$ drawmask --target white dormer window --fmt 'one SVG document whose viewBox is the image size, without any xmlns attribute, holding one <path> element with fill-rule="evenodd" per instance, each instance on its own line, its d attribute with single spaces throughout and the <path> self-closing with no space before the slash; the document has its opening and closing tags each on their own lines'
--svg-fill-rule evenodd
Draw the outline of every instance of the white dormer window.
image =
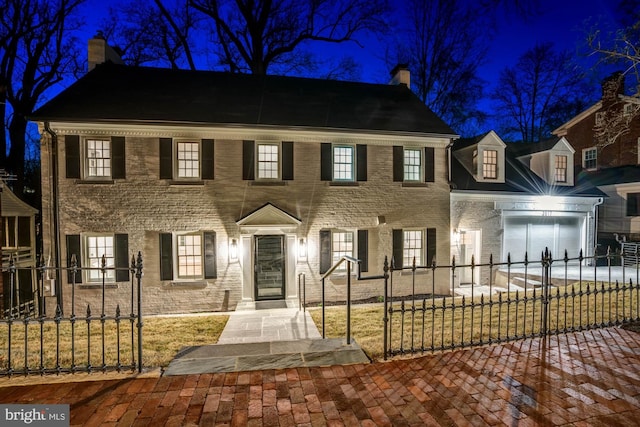
<svg viewBox="0 0 640 427">
<path fill-rule="evenodd" d="M 563 155 L 555 155 L 555 182 L 562 183 L 567 183 L 567 156 Z"/>
<path fill-rule="evenodd" d="M 483 150 L 483 154 L 482 175 L 484 179 L 497 179 L 498 175 L 498 154 L 497 150 Z"/>
</svg>

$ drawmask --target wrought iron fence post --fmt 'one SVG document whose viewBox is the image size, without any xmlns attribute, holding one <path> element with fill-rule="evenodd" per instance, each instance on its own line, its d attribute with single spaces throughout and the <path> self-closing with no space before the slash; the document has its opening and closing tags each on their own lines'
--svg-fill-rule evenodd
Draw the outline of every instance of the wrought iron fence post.
<svg viewBox="0 0 640 427">
<path fill-rule="evenodd" d="M 550 278 L 551 254 L 547 246 L 544 252 L 542 257 L 543 275 L 543 300 L 542 325 L 541 335 L 545 338 L 548 334 L 548 324 L 549 296 Z"/>
<path fill-rule="evenodd" d="M 325 279 L 323 276 L 321 286 L 322 284 L 322 338 L 324 339 L 326 338 L 325 333 Z"/>
<path fill-rule="evenodd" d="M 142 359 L 143 354 L 142 347 L 142 330 L 143 326 L 142 315 L 142 300 L 141 285 L 141 281 L 143 266 L 143 262 L 141 252 L 138 252 L 136 263 L 136 274 L 138 298 L 137 300 L 138 308 L 138 320 L 137 324 L 138 332 L 138 373 L 142 372 L 142 368 L 143 364 Z"/>
<path fill-rule="evenodd" d="M 383 318 L 383 354 L 384 360 L 387 360 L 388 350 L 388 319 L 388 288 L 389 268 L 388 259 L 386 255 L 385 257 L 383 269 L 384 275 L 384 296 L 383 303 L 384 307 Z"/>
<path fill-rule="evenodd" d="M 9 311 L 10 317 L 13 317 L 15 298 L 15 294 L 14 290 L 15 282 L 16 268 L 14 259 L 12 254 L 10 254 L 8 271 L 9 271 L 10 296 L 10 300 Z"/>
<path fill-rule="evenodd" d="M 346 323 L 347 321 L 346 330 L 346 344 L 349 345 L 351 344 L 351 265 L 351 261 L 347 261 L 347 304 Z"/>
</svg>

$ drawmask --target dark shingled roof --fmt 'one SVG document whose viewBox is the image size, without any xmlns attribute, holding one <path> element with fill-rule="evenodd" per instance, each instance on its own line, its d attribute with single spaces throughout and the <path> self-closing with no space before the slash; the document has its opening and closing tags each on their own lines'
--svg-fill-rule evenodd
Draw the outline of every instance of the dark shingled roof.
<svg viewBox="0 0 640 427">
<path fill-rule="evenodd" d="M 420 133 L 455 136 L 455 132 L 429 109 L 404 85 L 386 85 L 276 76 L 260 76 L 204 71 L 192 71 L 118 65 L 109 62 L 98 66 L 35 112 L 29 119 L 41 121 L 158 123 L 180 124 L 274 126 L 410 133 Z"/>
<path fill-rule="evenodd" d="M 453 155 L 451 161 L 452 189 L 460 191 L 489 192 L 516 194 L 548 195 L 547 194 L 570 196 L 587 196 L 604 197 L 607 196 L 581 175 L 575 175 L 574 186 L 562 186 L 549 184 L 537 175 L 516 158 L 527 153 L 528 146 L 530 154 L 552 148 L 556 144 L 543 144 L 539 146 L 535 144 L 508 143 L 505 152 L 505 183 L 498 182 L 476 181 L 470 171 Z M 460 139 L 454 143 L 453 152 L 478 142 L 483 138 L 476 138 Z"/>
<path fill-rule="evenodd" d="M 626 166 L 621 166 L 599 169 L 594 171 L 580 170 L 577 176 L 578 176 L 583 180 L 588 181 L 594 185 L 600 186 L 627 183 L 640 182 L 640 165 L 624 165 Z"/>
</svg>

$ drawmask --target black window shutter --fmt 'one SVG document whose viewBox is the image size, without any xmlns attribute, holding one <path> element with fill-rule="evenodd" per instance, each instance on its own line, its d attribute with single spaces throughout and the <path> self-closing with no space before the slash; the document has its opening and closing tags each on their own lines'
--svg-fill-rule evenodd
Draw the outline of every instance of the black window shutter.
<svg viewBox="0 0 640 427">
<path fill-rule="evenodd" d="M 160 179 L 173 179 L 173 155 L 172 138 L 160 138 L 159 144 L 160 162 Z"/>
<path fill-rule="evenodd" d="M 357 235 L 358 254 L 357 256 L 360 261 L 360 272 L 368 272 L 368 230 L 358 230 Z"/>
<path fill-rule="evenodd" d="M 424 162 L 425 168 L 425 182 L 435 182 L 435 177 L 434 166 L 435 168 L 434 159 L 434 147 L 425 147 L 425 158 Z"/>
<path fill-rule="evenodd" d="M 254 141 L 250 140 L 243 140 L 243 160 L 242 158 L 243 165 L 243 180 L 255 180 L 255 145 Z"/>
<path fill-rule="evenodd" d="M 207 279 L 213 278 L 217 278 L 216 251 L 216 232 L 203 232 L 204 242 L 204 278 Z"/>
<path fill-rule="evenodd" d="M 428 266 L 431 266 L 435 260 L 436 254 L 437 241 L 436 236 L 436 228 L 427 228 L 426 233 L 426 239 L 427 257 L 426 261 Z"/>
<path fill-rule="evenodd" d="M 115 274 L 115 278 L 116 282 L 125 282 L 129 281 L 129 267 L 130 269 L 129 261 L 128 234 L 114 234 L 114 254 L 116 271 Z"/>
<path fill-rule="evenodd" d="M 82 283 L 81 264 L 82 257 L 81 250 L 81 243 L 80 234 L 74 235 L 66 235 L 67 259 L 67 267 L 71 268 L 72 256 L 75 255 L 77 263 L 76 263 L 78 270 L 75 275 L 75 283 Z M 72 283 L 74 279 L 72 271 L 68 269 L 67 276 L 68 283 Z"/>
<path fill-rule="evenodd" d="M 356 147 L 356 153 L 357 181 L 367 181 L 367 146 L 359 144 Z"/>
<path fill-rule="evenodd" d="M 173 280 L 173 270 L 172 265 L 173 261 L 172 244 L 172 233 L 160 233 L 160 280 Z"/>
<path fill-rule="evenodd" d="M 65 156 L 66 174 L 66 178 L 73 178 L 80 179 L 80 152 L 79 135 L 66 135 L 65 138 Z"/>
<path fill-rule="evenodd" d="M 332 147 L 331 143 L 321 143 L 321 181 L 332 181 Z"/>
<path fill-rule="evenodd" d="M 331 230 L 320 230 L 320 274 L 326 273 L 331 267 L 332 260 L 331 249 Z"/>
<path fill-rule="evenodd" d="M 395 269 L 401 269 L 403 266 L 403 253 L 404 235 L 402 229 L 392 229 L 393 252 L 392 250 L 394 264 L 393 265 Z"/>
<path fill-rule="evenodd" d="M 293 142 L 282 142 L 282 180 L 294 180 L 294 163 L 293 146 Z"/>
<path fill-rule="evenodd" d="M 404 151 L 402 146 L 393 146 L 393 182 L 402 182 L 404 179 Z"/>
<path fill-rule="evenodd" d="M 112 165 L 112 179 L 126 179 L 125 154 L 125 137 L 111 137 L 111 151 L 112 157 L 111 161 Z"/>
<path fill-rule="evenodd" d="M 202 139 L 201 144 L 202 159 L 201 170 L 201 178 L 204 180 L 210 180 L 214 179 L 214 139 Z"/>
</svg>

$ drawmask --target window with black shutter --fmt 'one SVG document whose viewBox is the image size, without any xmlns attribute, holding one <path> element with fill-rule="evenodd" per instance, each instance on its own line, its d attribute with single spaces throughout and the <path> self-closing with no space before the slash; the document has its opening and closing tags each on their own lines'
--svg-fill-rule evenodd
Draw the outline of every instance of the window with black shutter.
<svg viewBox="0 0 640 427">
<path fill-rule="evenodd" d="M 357 250 L 358 254 L 357 257 L 360 261 L 360 272 L 368 272 L 368 230 L 357 230 Z"/>
<path fill-rule="evenodd" d="M 160 280 L 173 280 L 173 258 L 172 243 L 173 237 L 171 233 L 160 233 L 159 237 L 160 239 Z"/>
<path fill-rule="evenodd" d="M 130 277 L 129 274 L 129 267 L 130 269 L 129 261 L 128 234 L 114 234 L 114 258 L 116 271 L 115 274 L 115 278 L 116 282 L 128 282 Z"/>
<path fill-rule="evenodd" d="M 67 279 L 68 283 L 82 283 L 82 279 L 81 268 L 82 264 L 81 239 L 79 233 L 74 235 L 66 235 L 66 244 L 67 272 Z M 72 265 L 72 261 L 75 257 L 77 270 L 74 277 L 73 271 L 71 269 Z"/>
<path fill-rule="evenodd" d="M 112 179 L 126 179 L 125 152 L 125 137 L 111 137 L 111 175 Z"/>
<path fill-rule="evenodd" d="M 205 267 L 204 272 L 204 278 L 207 279 L 213 278 L 217 278 L 216 250 L 216 232 L 203 232 L 204 246 L 204 263 Z"/>
<path fill-rule="evenodd" d="M 242 174 L 243 180 L 255 180 L 255 142 L 251 140 L 244 140 L 243 143 L 242 170 Z"/>
<path fill-rule="evenodd" d="M 331 243 L 331 230 L 321 230 L 319 234 L 320 240 L 320 274 L 324 274 L 330 269 L 332 264 Z"/>
<path fill-rule="evenodd" d="M 202 161 L 201 164 L 201 178 L 204 180 L 213 180 L 215 175 L 214 170 L 214 139 L 202 139 L 201 144 Z"/>
<path fill-rule="evenodd" d="M 64 141 L 65 139 L 65 157 L 66 177 L 71 178 L 80 179 L 80 140 L 78 135 L 66 135 Z"/>
</svg>

